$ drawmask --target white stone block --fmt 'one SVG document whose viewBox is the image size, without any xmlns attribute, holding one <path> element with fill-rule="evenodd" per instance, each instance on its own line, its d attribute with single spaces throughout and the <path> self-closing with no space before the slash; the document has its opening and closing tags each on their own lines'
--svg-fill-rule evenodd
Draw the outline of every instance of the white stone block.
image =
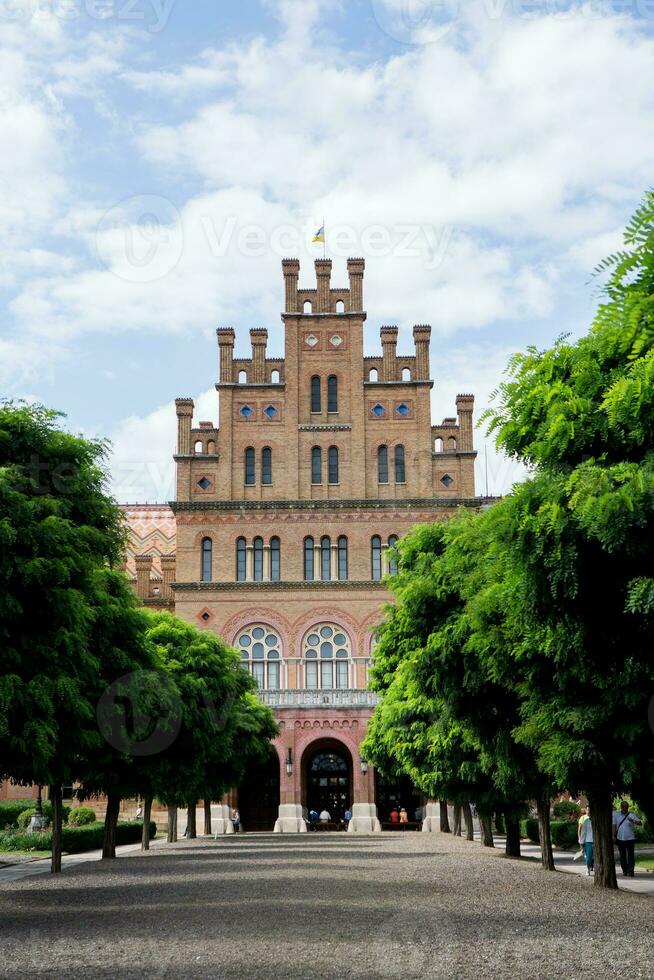
<svg viewBox="0 0 654 980">
<path fill-rule="evenodd" d="M 377 815 L 377 809 L 375 804 L 361 803 L 355 803 L 352 807 L 352 817 L 348 825 L 348 833 L 364 833 L 368 834 L 381 832 L 381 825 Z"/>
</svg>

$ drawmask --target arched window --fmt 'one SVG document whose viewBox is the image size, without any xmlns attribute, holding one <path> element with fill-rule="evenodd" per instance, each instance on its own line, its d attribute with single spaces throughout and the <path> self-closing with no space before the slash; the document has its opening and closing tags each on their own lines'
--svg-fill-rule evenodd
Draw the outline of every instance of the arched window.
<svg viewBox="0 0 654 980">
<path fill-rule="evenodd" d="M 437 453 L 442 453 L 444 445 L 442 437 L 437 437 L 435 440 L 435 446 L 434 451 Z"/>
<path fill-rule="evenodd" d="M 339 314 L 344 314 L 345 312 L 345 305 L 344 301 L 340 300 L 339 299 L 336 303 L 336 312 Z"/>
<path fill-rule="evenodd" d="M 321 545 L 320 549 L 321 559 L 321 581 L 329 581 L 331 578 L 331 541 L 329 537 L 326 536 L 321 538 Z"/>
<path fill-rule="evenodd" d="M 349 687 L 348 666 L 351 654 L 349 639 L 339 626 L 332 624 L 320 624 L 312 629 L 306 637 L 303 644 L 303 652 L 306 687 L 310 689 L 345 689 Z"/>
<path fill-rule="evenodd" d="M 345 582 L 348 578 L 348 539 L 344 536 L 338 537 L 338 579 Z"/>
<path fill-rule="evenodd" d="M 216 452 L 216 444 L 214 440 L 209 440 L 207 444 L 207 453 L 210 454 L 214 455 Z"/>
<path fill-rule="evenodd" d="M 402 371 L 402 380 L 406 382 L 411 381 L 411 370 L 407 367 L 405 367 Z"/>
<path fill-rule="evenodd" d="M 251 486 L 255 485 L 255 452 L 254 448 L 250 447 L 245 450 L 245 486 Z"/>
<path fill-rule="evenodd" d="M 399 445 L 395 447 L 394 454 L 395 482 L 402 484 L 406 482 L 405 477 L 405 453 L 404 446 Z"/>
<path fill-rule="evenodd" d="M 380 536 L 373 536 L 371 543 L 371 576 L 374 581 L 379 581 L 382 577 L 382 544 Z"/>
<path fill-rule="evenodd" d="M 311 413 L 321 413 L 321 379 L 318 375 L 311 378 Z"/>
<path fill-rule="evenodd" d="M 397 559 L 391 554 L 389 554 L 389 571 L 391 575 L 397 575 L 398 569 Z M 393 548 L 397 544 L 399 539 L 397 535 L 391 535 L 388 540 L 389 548 Z"/>
<path fill-rule="evenodd" d="M 281 686 L 281 644 L 279 636 L 267 626 L 262 624 L 248 627 L 240 633 L 236 641 L 236 647 L 240 650 L 241 658 L 241 664 L 255 679 L 259 688 L 264 689 L 279 690 Z"/>
<path fill-rule="evenodd" d="M 320 447 L 317 446 L 312 448 L 311 457 L 311 476 L 312 484 L 317 485 L 322 484 L 322 451 Z"/>
<path fill-rule="evenodd" d="M 244 370 L 240 370 L 238 376 L 238 382 L 239 384 L 243 384 L 247 383 L 247 372 Z"/>
<path fill-rule="evenodd" d="M 277 370 L 273 370 L 271 373 L 271 383 L 274 384 L 279 384 L 280 382 L 280 372 Z"/>
<path fill-rule="evenodd" d="M 452 436 L 447 439 L 447 447 L 448 451 L 457 451 L 457 441 L 455 437 Z"/>
<path fill-rule="evenodd" d="M 378 448 L 378 482 L 381 484 L 386 484 L 389 482 L 388 463 L 388 449 L 385 445 Z"/>
<path fill-rule="evenodd" d="M 202 454 L 204 453 L 204 449 L 203 444 L 201 440 L 199 440 L 194 443 L 194 453 L 197 454 Z"/>
<path fill-rule="evenodd" d="M 256 537 L 253 542 L 254 548 L 254 582 L 261 582 L 263 579 L 263 556 L 264 550 L 263 539 L 260 537 Z"/>
<path fill-rule="evenodd" d="M 212 538 L 205 538 L 202 540 L 201 561 L 201 582 L 212 582 Z"/>
<path fill-rule="evenodd" d="M 305 314 L 311 314 L 313 311 L 313 305 L 311 301 L 309 300 L 305 300 L 303 310 Z"/>
<path fill-rule="evenodd" d="M 272 583 L 281 581 L 281 548 L 280 539 L 277 537 L 272 537 L 270 543 L 271 578 Z"/>
<path fill-rule="evenodd" d="M 373 382 L 377 382 L 379 377 L 377 368 L 371 368 L 369 374 L 369 381 Z"/>
<path fill-rule="evenodd" d="M 247 551 L 246 540 L 243 536 L 237 539 L 236 546 L 236 578 L 238 582 L 245 582 L 247 575 Z"/>
<path fill-rule="evenodd" d="M 314 541 L 313 537 L 308 537 L 304 539 L 304 581 L 314 581 Z"/>
<path fill-rule="evenodd" d="M 336 375 L 330 375 L 328 378 L 328 413 L 338 413 L 338 379 Z"/>
<path fill-rule="evenodd" d="M 262 485 L 272 485 L 273 480 L 272 477 L 272 449 L 269 447 L 265 447 L 262 451 Z"/>
<path fill-rule="evenodd" d="M 328 476 L 329 484 L 335 485 L 339 483 L 339 451 L 337 447 L 333 446 L 328 449 Z"/>
</svg>

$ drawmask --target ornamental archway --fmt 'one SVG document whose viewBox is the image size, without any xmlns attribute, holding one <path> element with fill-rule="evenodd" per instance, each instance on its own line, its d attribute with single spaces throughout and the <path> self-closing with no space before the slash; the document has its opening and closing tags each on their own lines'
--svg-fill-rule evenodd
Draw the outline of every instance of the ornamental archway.
<svg viewBox="0 0 654 980">
<path fill-rule="evenodd" d="M 319 814 L 325 809 L 335 823 L 342 821 L 346 810 L 351 808 L 353 800 L 353 766 L 352 755 L 344 743 L 333 739 L 320 739 L 310 744 L 305 750 L 302 761 L 302 802 L 308 813 L 313 809 Z"/>
</svg>

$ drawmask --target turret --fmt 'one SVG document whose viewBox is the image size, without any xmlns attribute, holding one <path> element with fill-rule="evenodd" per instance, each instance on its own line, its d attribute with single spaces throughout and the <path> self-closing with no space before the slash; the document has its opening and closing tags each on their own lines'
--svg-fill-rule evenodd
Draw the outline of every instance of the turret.
<svg viewBox="0 0 654 980">
<path fill-rule="evenodd" d="M 191 432 L 194 407 L 194 402 L 192 398 L 180 398 L 175 401 L 178 421 L 178 432 L 177 455 L 191 455 Z"/>
<path fill-rule="evenodd" d="M 231 383 L 234 381 L 233 374 L 233 358 L 235 339 L 235 331 L 231 328 L 220 328 L 216 331 L 219 349 L 219 379 L 221 383 Z"/>
</svg>

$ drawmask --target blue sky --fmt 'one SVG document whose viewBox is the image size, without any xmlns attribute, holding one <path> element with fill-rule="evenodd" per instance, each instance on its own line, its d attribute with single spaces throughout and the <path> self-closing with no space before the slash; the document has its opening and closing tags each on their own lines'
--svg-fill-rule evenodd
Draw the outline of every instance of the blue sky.
<svg viewBox="0 0 654 980">
<path fill-rule="evenodd" d="M 654 0 L 598 0 L 585 4 L 530 0 L 249 0 L 236 4 L 192 0 L 0 0 L 0 123 L 4 146 L 0 161 L 0 393 L 35 399 L 66 412 L 72 428 L 114 440 L 114 491 L 123 500 L 165 500 L 172 494 L 173 398 L 191 393 L 198 402 L 197 419 L 217 419 L 215 326 L 234 325 L 245 355 L 250 326 L 268 326 L 271 352 L 281 352 L 282 256 L 298 254 L 307 286 L 317 252 L 309 240 L 325 215 L 336 284 L 344 282 L 346 254 L 366 255 L 367 353 L 377 351 L 379 325 L 397 323 L 401 349 L 410 350 L 413 323 L 432 323 L 433 419 L 451 415 L 456 391 L 474 391 L 483 410 L 511 352 L 588 329 L 597 297 L 590 273 L 597 262 L 619 244 L 622 228 L 654 174 L 653 106 L 654 100 Z M 505 491 L 520 472 L 489 449 L 490 491 Z"/>
</svg>

